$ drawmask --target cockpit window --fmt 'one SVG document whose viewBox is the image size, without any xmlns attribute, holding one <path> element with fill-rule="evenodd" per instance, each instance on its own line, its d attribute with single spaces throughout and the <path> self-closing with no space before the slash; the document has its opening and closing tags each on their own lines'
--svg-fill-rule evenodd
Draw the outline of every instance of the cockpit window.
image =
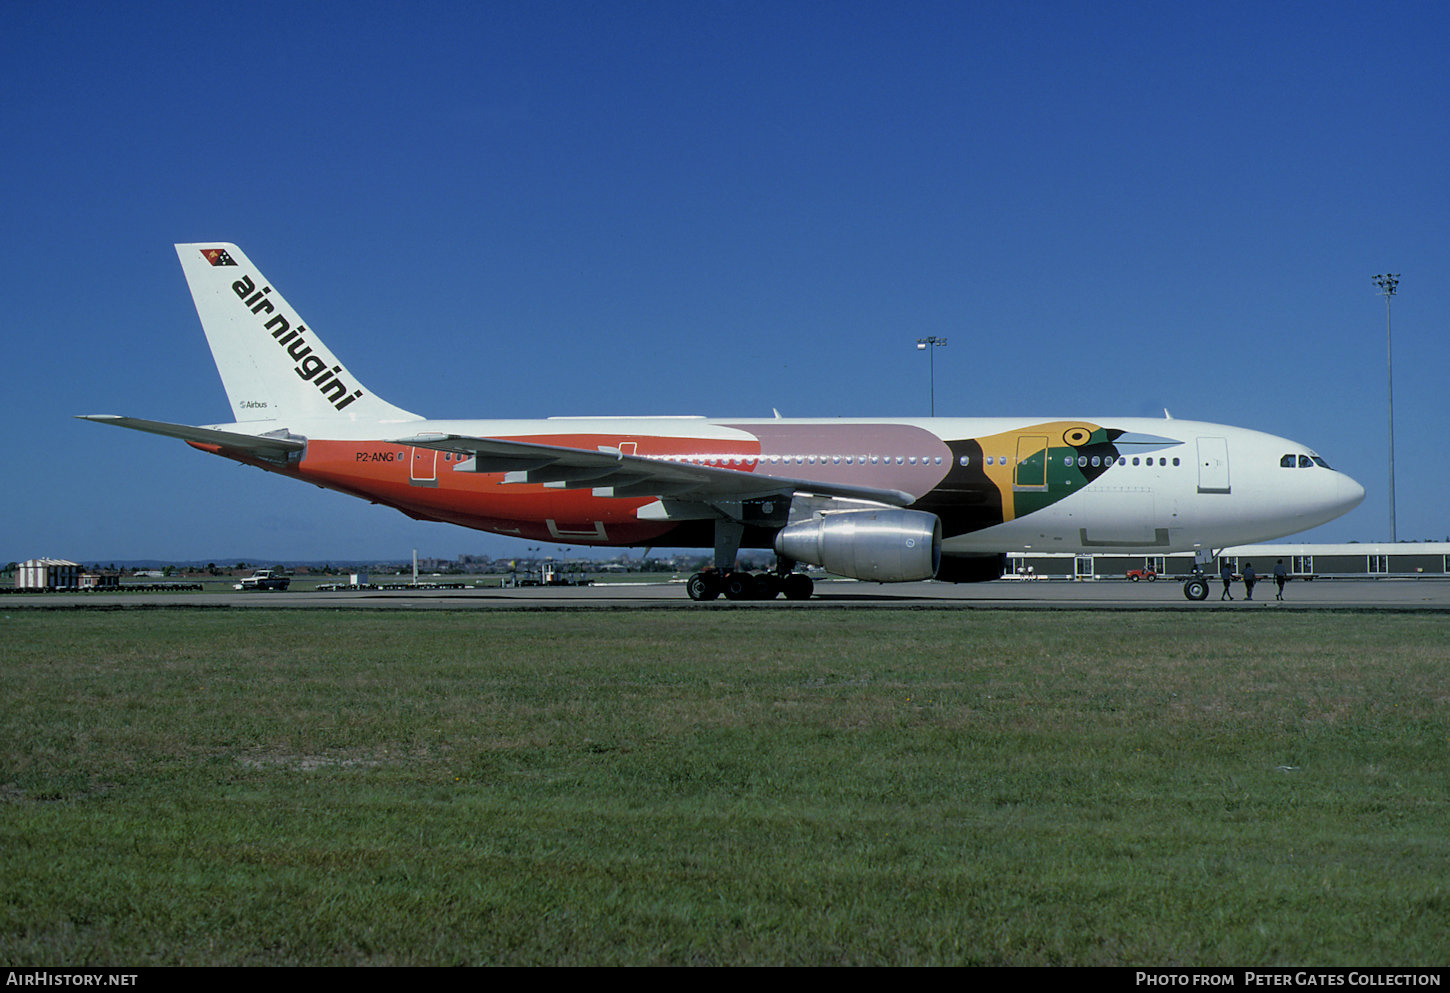
<svg viewBox="0 0 1450 993">
<path fill-rule="evenodd" d="M 1316 455 L 1296 454 L 1290 453 L 1282 456 L 1279 463 L 1282 468 L 1309 468 L 1315 466 L 1331 469 L 1325 460 Z"/>
</svg>

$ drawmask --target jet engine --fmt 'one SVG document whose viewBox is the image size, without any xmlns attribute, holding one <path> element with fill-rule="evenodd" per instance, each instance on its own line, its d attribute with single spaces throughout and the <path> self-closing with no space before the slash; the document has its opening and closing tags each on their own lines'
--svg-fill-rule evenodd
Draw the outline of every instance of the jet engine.
<svg viewBox="0 0 1450 993">
<path fill-rule="evenodd" d="M 783 558 L 819 565 L 830 572 L 862 580 L 882 582 L 901 582 L 931 579 L 941 560 L 941 522 L 935 515 L 918 511 L 882 508 L 828 513 L 821 517 L 789 525 L 777 533 L 773 547 Z"/>
</svg>

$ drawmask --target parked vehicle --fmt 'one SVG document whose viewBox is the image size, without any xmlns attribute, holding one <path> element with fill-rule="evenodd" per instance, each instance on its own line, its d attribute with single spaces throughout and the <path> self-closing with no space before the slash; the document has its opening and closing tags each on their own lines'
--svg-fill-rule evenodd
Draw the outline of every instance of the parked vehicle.
<svg viewBox="0 0 1450 993">
<path fill-rule="evenodd" d="M 1129 569 L 1126 574 L 1127 579 L 1132 582 L 1137 582 L 1145 579 L 1150 582 L 1154 582 L 1158 578 L 1156 571 L 1150 568 Z"/>
<path fill-rule="evenodd" d="M 233 586 L 237 590 L 272 590 L 283 591 L 287 590 L 290 584 L 290 577 L 281 574 L 269 569 L 260 569 L 254 571 L 253 575 L 244 578 Z"/>
</svg>

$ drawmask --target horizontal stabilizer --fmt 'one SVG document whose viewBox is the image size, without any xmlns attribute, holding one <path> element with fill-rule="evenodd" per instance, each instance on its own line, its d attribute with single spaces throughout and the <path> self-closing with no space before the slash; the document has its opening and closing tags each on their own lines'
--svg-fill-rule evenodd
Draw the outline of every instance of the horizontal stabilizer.
<svg viewBox="0 0 1450 993">
<path fill-rule="evenodd" d="M 673 497 L 703 501 L 751 499 L 775 494 L 804 493 L 870 501 L 895 506 L 908 506 L 916 500 L 912 494 L 902 491 L 774 476 L 762 472 L 734 470 L 627 454 L 615 449 L 590 450 L 499 439 L 429 434 L 392 439 L 388 443 L 452 452 L 472 457 L 473 462 L 459 469 L 488 473 L 507 473 L 507 483 L 548 483 L 561 488 L 590 488 L 600 495 L 626 497 L 669 495 Z"/>
<path fill-rule="evenodd" d="M 256 436 L 209 428 L 111 415 L 76 415 L 81 419 L 182 439 L 186 441 L 219 446 L 228 450 L 247 453 L 259 458 L 275 461 L 284 461 L 292 454 L 301 452 L 305 447 L 305 440 L 287 436 Z"/>
</svg>

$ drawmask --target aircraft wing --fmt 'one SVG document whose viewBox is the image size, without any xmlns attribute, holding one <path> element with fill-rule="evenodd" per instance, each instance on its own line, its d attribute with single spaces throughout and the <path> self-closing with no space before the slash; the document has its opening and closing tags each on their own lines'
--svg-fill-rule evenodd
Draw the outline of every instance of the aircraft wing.
<svg viewBox="0 0 1450 993">
<path fill-rule="evenodd" d="M 567 489 L 588 488 L 608 491 L 600 494 L 617 497 L 657 496 L 685 500 L 744 500 L 779 494 L 802 493 L 871 501 L 904 508 L 917 498 L 904 491 L 807 480 L 626 454 L 614 448 L 591 450 L 499 439 L 449 435 L 425 434 L 409 438 L 391 439 L 388 443 L 448 451 L 472 457 L 472 463 L 462 463 L 457 471 L 505 473 L 505 483 L 539 483 Z"/>
<path fill-rule="evenodd" d="M 83 419 L 181 439 L 189 442 L 216 445 L 226 449 L 247 453 L 259 458 L 275 461 L 285 461 L 289 455 L 304 450 L 305 440 L 285 436 L 257 436 L 189 425 L 155 421 L 112 415 L 76 415 Z"/>
</svg>

